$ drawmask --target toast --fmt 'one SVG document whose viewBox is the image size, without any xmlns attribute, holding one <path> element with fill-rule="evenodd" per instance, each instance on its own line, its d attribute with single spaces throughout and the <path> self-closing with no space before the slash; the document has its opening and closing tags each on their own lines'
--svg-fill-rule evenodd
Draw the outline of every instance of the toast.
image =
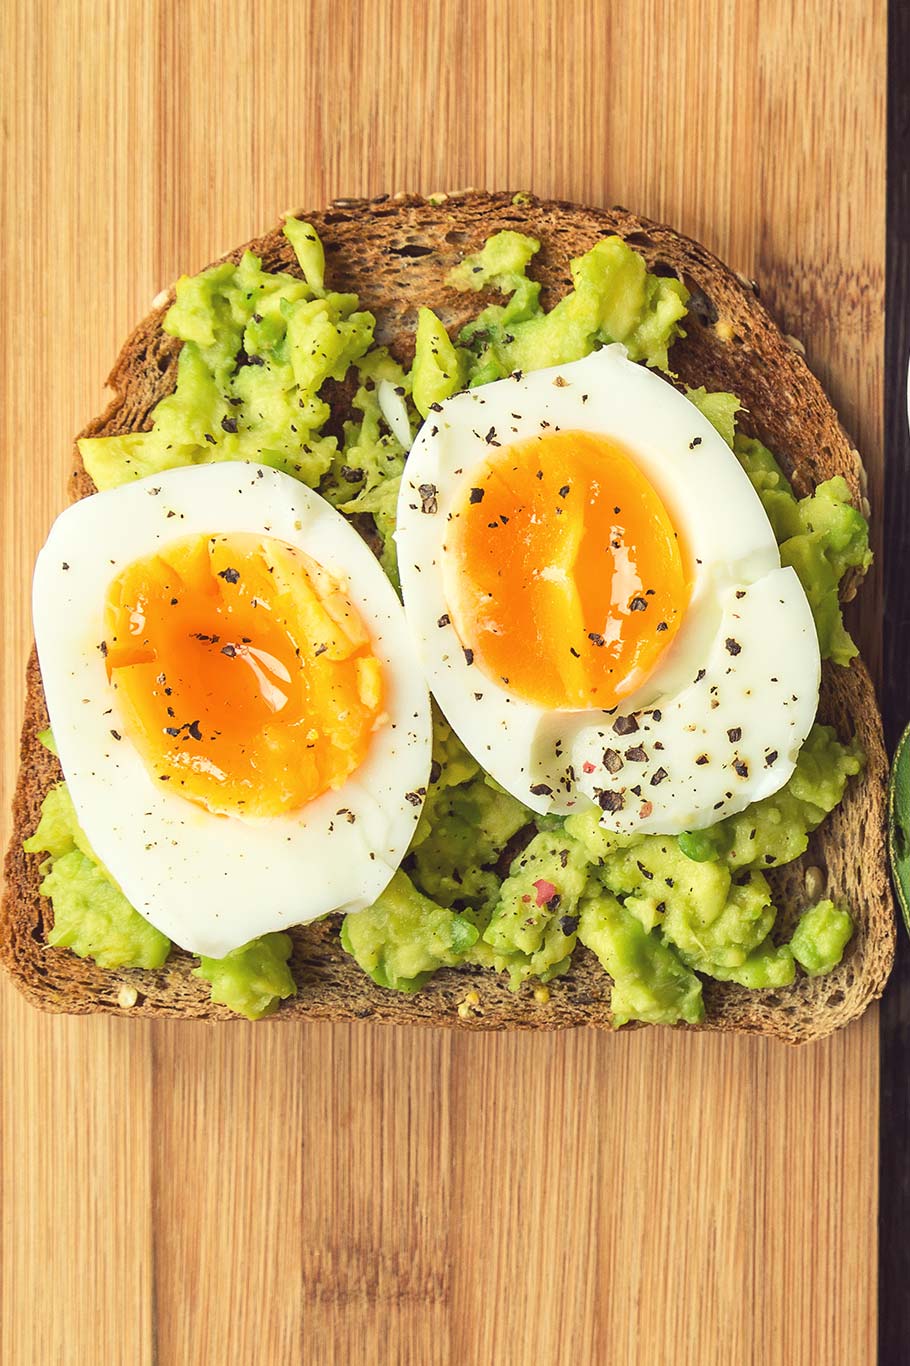
<svg viewBox="0 0 910 1366">
<path fill-rule="evenodd" d="M 471 191 L 427 200 L 412 195 L 336 201 L 325 213 L 306 213 L 325 245 L 327 270 L 335 289 L 354 291 L 377 318 L 376 340 L 409 364 L 418 306 L 430 305 L 452 331 L 468 320 L 486 299 L 456 293 L 444 284 L 447 271 L 494 232 L 508 227 L 532 234 L 543 243 L 533 267 L 548 307 L 569 287 L 568 262 L 606 234 L 617 233 L 644 256 L 650 270 L 678 275 L 691 291 L 685 338 L 675 342 L 671 361 L 682 382 L 735 392 L 744 404 L 740 427 L 774 450 L 800 495 L 834 474 L 845 477 L 856 505 L 867 511 L 861 460 L 798 350 L 779 330 L 758 299 L 756 289 L 701 246 L 672 230 L 626 212 Z M 826 819 L 800 860 L 768 874 L 785 935 L 807 903 L 824 893 L 851 906 L 857 930 L 840 965 L 824 978 L 801 977 L 787 989 L 756 991 L 705 980 L 705 1021 L 694 1028 L 760 1033 L 794 1043 L 820 1038 L 857 1017 L 883 990 L 893 960 L 895 924 L 886 864 L 885 821 L 886 757 L 873 684 L 861 661 L 848 668 L 825 664 L 818 717 L 835 727 L 843 740 L 856 733 L 867 754 L 866 772 L 849 784 L 842 804 Z M 227 1008 L 211 1003 L 207 984 L 190 975 L 192 957 L 177 948 L 159 970 L 107 970 L 44 942 L 51 904 L 39 894 L 41 856 L 25 854 L 21 842 L 35 829 L 46 790 L 61 776 L 56 759 L 42 747 L 37 735 L 48 724 L 37 658 L 28 663 L 26 707 L 0 931 L 0 959 L 24 995 L 40 1008 L 69 1013 L 111 1012 L 174 1018 L 236 1019 Z M 610 979 L 589 950 L 577 947 L 570 972 L 543 991 L 510 992 L 506 977 L 471 967 L 440 970 L 419 994 L 404 996 L 377 987 L 340 947 L 338 915 L 293 930 L 292 969 L 299 992 L 274 1018 L 362 1019 L 486 1029 L 545 1029 L 610 1025 Z M 147 429 L 154 406 L 174 387 L 180 343 L 162 331 L 161 322 L 175 295 L 162 295 L 125 344 L 108 379 L 115 398 L 80 436 L 100 436 Z M 248 244 L 267 269 L 297 271 L 292 249 L 279 227 Z M 71 487 L 77 499 L 94 491 L 77 453 Z M 340 386 L 332 404 L 339 422 L 349 397 Z M 238 259 L 244 247 L 221 259 Z"/>
</svg>

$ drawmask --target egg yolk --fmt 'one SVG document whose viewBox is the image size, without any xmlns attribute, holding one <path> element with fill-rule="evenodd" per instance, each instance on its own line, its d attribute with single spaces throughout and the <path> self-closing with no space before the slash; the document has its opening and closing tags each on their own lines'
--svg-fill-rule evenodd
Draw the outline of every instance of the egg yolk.
<svg viewBox="0 0 910 1366">
<path fill-rule="evenodd" d="M 659 495 L 627 452 L 616 441 L 589 433 L 559 431 L 502 448 L 468 478 L 452 510 L 444 563 L 445 588 L 452 620 L 469 661 L 517 695 L 549 709 L 610 708 L 649 676 L 677 633 L 688 603 L 690 583 L 679 538 Z"/>
<path fill-rule="evenodd" d="M 329 789 L 338 789 L 365 759 L 373 732 L 383 723 L 384 679 L 366 628 L 339 581 L 301 551 L 275 539 L 247 534 L 187 537 L 129 565 L 110 583 L 105 606 L 105 656 L 108 676 L 117 693 L 122 724 L 157 780 L 213 812 L 262 817 L 294 811 Z"/>
</svg>

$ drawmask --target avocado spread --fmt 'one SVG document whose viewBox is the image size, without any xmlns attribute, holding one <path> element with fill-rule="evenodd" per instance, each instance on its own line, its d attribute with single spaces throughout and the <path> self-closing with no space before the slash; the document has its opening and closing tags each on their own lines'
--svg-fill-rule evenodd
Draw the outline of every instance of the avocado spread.
<svg viewBox="0 0 910 1366">
<path fill-rule="evenodd" d="M 436 712 L 432 771 L 421 818 L 405 862 L 373 906 L 343 919 L 341 945 L 381 987 L 417 992 L 441 966 L 506 972 L 515 991 L 531 978 L 545 983 L 569 971 L 578 942 L 595 954 L 611 978 L 613 1021 L 696 1022 L 703 1017 L 702 976 L 757 989 L 786 986 L 800 969 L 813 976 L 837 965 L 854 929 L 848 912 L 827 900 L 805 910 L 789 943 L 775 937 L 776 912 L 765 872 L 798 857 L 864 762 L 858 744 L 842 744 L 830 728 L 816 723 L 784 788 L 708 829 L 677 836 L 616 836 L 601 828 L 595 811 L 562 818 L 536 816 L 492 781 Z M 667 370 L 669 349 L 681 332 L 689 294 L 681 281 L 656 276 L 619 237 L 606 238 L 571 264 L 572 290 L 548 311 L 540 305 L 540 285 L 526 273 L 540 243 L 518 232 L 500 232 L 448 275 L 458 291 L 497 290 L 504 302 L 487 305 L 453 340 L 431 309 L 419 310 L 413 366 L 406 372 L 374 338 L 375 320 L 355 296 L 326 289 L 322 246 L 312 226 L 290 218 L 284 225 L 301 273 L 267 272 L 253 252 L 179 281 L 163 328 L 180 342 L 175 391 L 156 405 L 150 431 L 80 441 L 85 466 L 99 490 L 178 465 L 240 458 L 273 465 L 310 485 L 346 515 L 369 514 L 378 533 L 381 563 L 397 587 L 394 534 L 397 493 L 407 451 L 380 407 L 379 388 L 386 381 L 404 406 L 412 432 L 433 406 L 458 391 L 508 374 L 577 360 L 605 343 L 622 341 L 632 359 Z M 869 565 L 867 528 L 842 479 L 832 479 L 798 500 L 770 450 L 736 431 L 737 397 L 698 389 L 687 394 L 730 444 L 759 494 L 781 548 L 782 562 L 795 568 L 813 610 L 823 657 L 845 665 L 857 653 L 841 618 L 837 587 L 845 572 Z M 134 910 L 86 842 L 63 782 L 46 795 L 39 827 L 24 847 L 47 854 L 41 891 L 53 899 L 54 923 L 47 939 L 108 967 L 157 968 L 167 959 L 171 943 Z M 268 1013 L 294 993 L 289 935 L 272 932 L 218 960 L 203 959 L 194 973 L 211 984 L 213 999 L 252 1019 Z M 339 436 L 327 433 L 329 384 L 354 377 L 353 412 Z"/>
</svg>

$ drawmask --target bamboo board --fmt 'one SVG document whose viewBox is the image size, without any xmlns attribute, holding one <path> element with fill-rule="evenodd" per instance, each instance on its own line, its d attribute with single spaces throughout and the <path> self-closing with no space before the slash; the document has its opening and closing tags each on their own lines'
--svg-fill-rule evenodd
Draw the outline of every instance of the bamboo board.
<svg viewBox="0 0 910 1366">
<path fill-rule="evenodd" d="M 797 1053 L 762 1041 L 666 1034 L 464 1037 L 362 1026 L 200 1026 L 37 1016 L 0 982 L 0 1359 L 9 1366 L 356 1363 L 607 1363 L 611 1366 L 872 1363 L 875 1345 L 878 1068 L 877 1014 L 825 1043 Z M 4 779 L 12 778 L 29 627 L 27 582 L 34 554 L 64 496 L 72 433 L 103 403 L 103 381 L 121 340 L 161 287 L 271 223 L 281 210 L 345 195 L 477 185 L 629 206 L 679 225 L 755 279 L 788 331 L 798 335 L 868 460 L 873 507 L 881 491 L 886 19 L 884 0 L 686 0 L 424 3 L 128 0 L 10 0 L 3 28 L 3 243 L 2 490 Z M 873 665 L 879 660 L 878 595 L 866 589 L 860 634 Z"/>
</svg>

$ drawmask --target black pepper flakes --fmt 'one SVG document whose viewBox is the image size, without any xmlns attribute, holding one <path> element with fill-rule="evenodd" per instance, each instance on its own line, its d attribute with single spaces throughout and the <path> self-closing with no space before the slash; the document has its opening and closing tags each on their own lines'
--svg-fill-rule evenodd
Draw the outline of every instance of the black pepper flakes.
<svg viewBox="0 0 910 1366">
<path fill-rule="evenodd" d="M 552 796 L 552 787 L 545 783 L 537 783 L 530 786 L 530 791 L 533 795 L 540 796 Z"/>
<path fill-rule="evenodd" d="M 749 771 L 748 764 L 744 761 L 740 760 L 736 760 L 733 765 L 734 769 L 738 776 L 746 779 L 749 775 Z"/>
<path fill-rule="evenodd" d="M 485 495 L 485 490 L 480 487 L 472 487 L 469 496 L 469 502 L 472 504 L 478 504 L 482 502 Z"/>
<path fill-rule="evenodd" d="M 647 762 L 648 758 L 647 753 L 643 747 L 639 745 L 630 748 L 625 751 L 625 758 L 631 762 L 642 763 Z"/>
<path fill-rule="evenodd" d="M 727 638 L 725 642 L 725 647 L 728 653 L 732 656 L 737 656 L 741 651 L 741 646 L 734 638 Z"/>
<path fill-rule="evenodd" d="M 778 760 L 778 751 L 773 750 L 767 752 L 765 756 L 765 767 L 771 767 Z"/>
<path fill-rule="evenodd" d="M 237 653 L 235 645 L 227 644 L 222 647 L 221 652 L 224 655 L 230 658 L 235 657 Z"/>
<path fill-rule="evenodd" d="M 696 436 L 690 441 L 689 446 L 689 450 L 696 449 L 702 442 L 702 437 Z"/>
<path fill-rule="evenodd" d="M 226 432 L 232 434 L 236 434 L 238 430 L 238 424 L 237 419 L 226 416 L 222 418 L 221 423 L 222 429 Z"/>
<path fill-rule="evenodd" d="M 230 584 L 236 584 L 240 579 L 240 571 L 232 567 L 228 567 L 223 570 L 218 572 L 218 576 Z M 176 601 L 172 599 L 172 602 Z"/>
<path fill-rule="evenodd" d="M 621 770 L 623 766 L 623 761 L 618 751 L 611 748 L 604 750 L 603 759 L 603 764 L 611 774 L 615 774 Z"/>
<path fill-rule="evenodd" d="M 651 779 L 651 786 L 657 786 L 669 777 L 667 770 L 661 767 L 656 770 Z"/>
<path fill-rule="evenodd" d="M 436 514 L 438 510 L 437 489 L 435 485 L 430 483 L 426 483 L 418 486 L 418 490 L 421 500 L 421 512 L 428 515 Z"/>
<path fill-rule="evenodd" d="M 588 632 L 588 639 L 597 647 L 603 647 L 605 644 L 605 639 L 601 634 L 594 632 Z"/>
<path fill-rule="evenodd" d="M 569 494 L 570 490 L 570 484 L 565 484 L 559 488 L 558 493 L 558 497 L 565 498 Z"/>
<path fill-rule="evenodd" d="M 474 661 L 474 653 L 472 649 L 465 647 L 463 649 L 464 657 L 467 665 L 472 665 Z"/>
<path fill-rule="evenodd" d="M 613 813 L 615 813 L 623 809 L 625 802 L 622 793 L 604 790 L 598 793 L 596 799 L 602 810 Z"/>
<path fill-rule="evenodd" d="M 440 628 L 444 628 L 450 624 L 450 616 L 446 613 L 439 617 L 437 621 L 437 626 Z"/>
<path fill-rule="evenodd" d="M 727 737 L 730 743 L 736 743 L 740 741 L 742 737 L 742 729 L 738 727 L 728 729 L 727 733 Z"/>
<path fill-rule="evenodd" d="M 566 915 L 560 918 L 559 922 L 559 927 L 562 933 L 567 937 L 571 936 L 576 932 L 578 924 L 578 916 Z"/>
<path fill-rule="evenodd" d="M 351 467 L 347 465 L 342 465 L 340 472 L 342 479 L 349 483 L 360 483 L 364 478 L 364 469 L 357 467 Z"/>
<path fill-rule="evenodd" d="M 644 597 L 637 595 L 631 599 L 628 610 L 634 612 L 646 610 L 648 605 Z"/>
<path fill-rule="evenodd" d="M 701 755 L 697 756 L 695 761 L 696 765 L 702 766 L 709 763 L 709 755 L 702 753 Z"/>
<path fill-rule="evenodd" d="M 626 715 L 624 716 L 618 716 L 613 723 L 613 730 L 617 735 L 624 736 L 632 734 L 638 731 L 639 727 L 637 719 L 632 715 Z"/>
</svg>

